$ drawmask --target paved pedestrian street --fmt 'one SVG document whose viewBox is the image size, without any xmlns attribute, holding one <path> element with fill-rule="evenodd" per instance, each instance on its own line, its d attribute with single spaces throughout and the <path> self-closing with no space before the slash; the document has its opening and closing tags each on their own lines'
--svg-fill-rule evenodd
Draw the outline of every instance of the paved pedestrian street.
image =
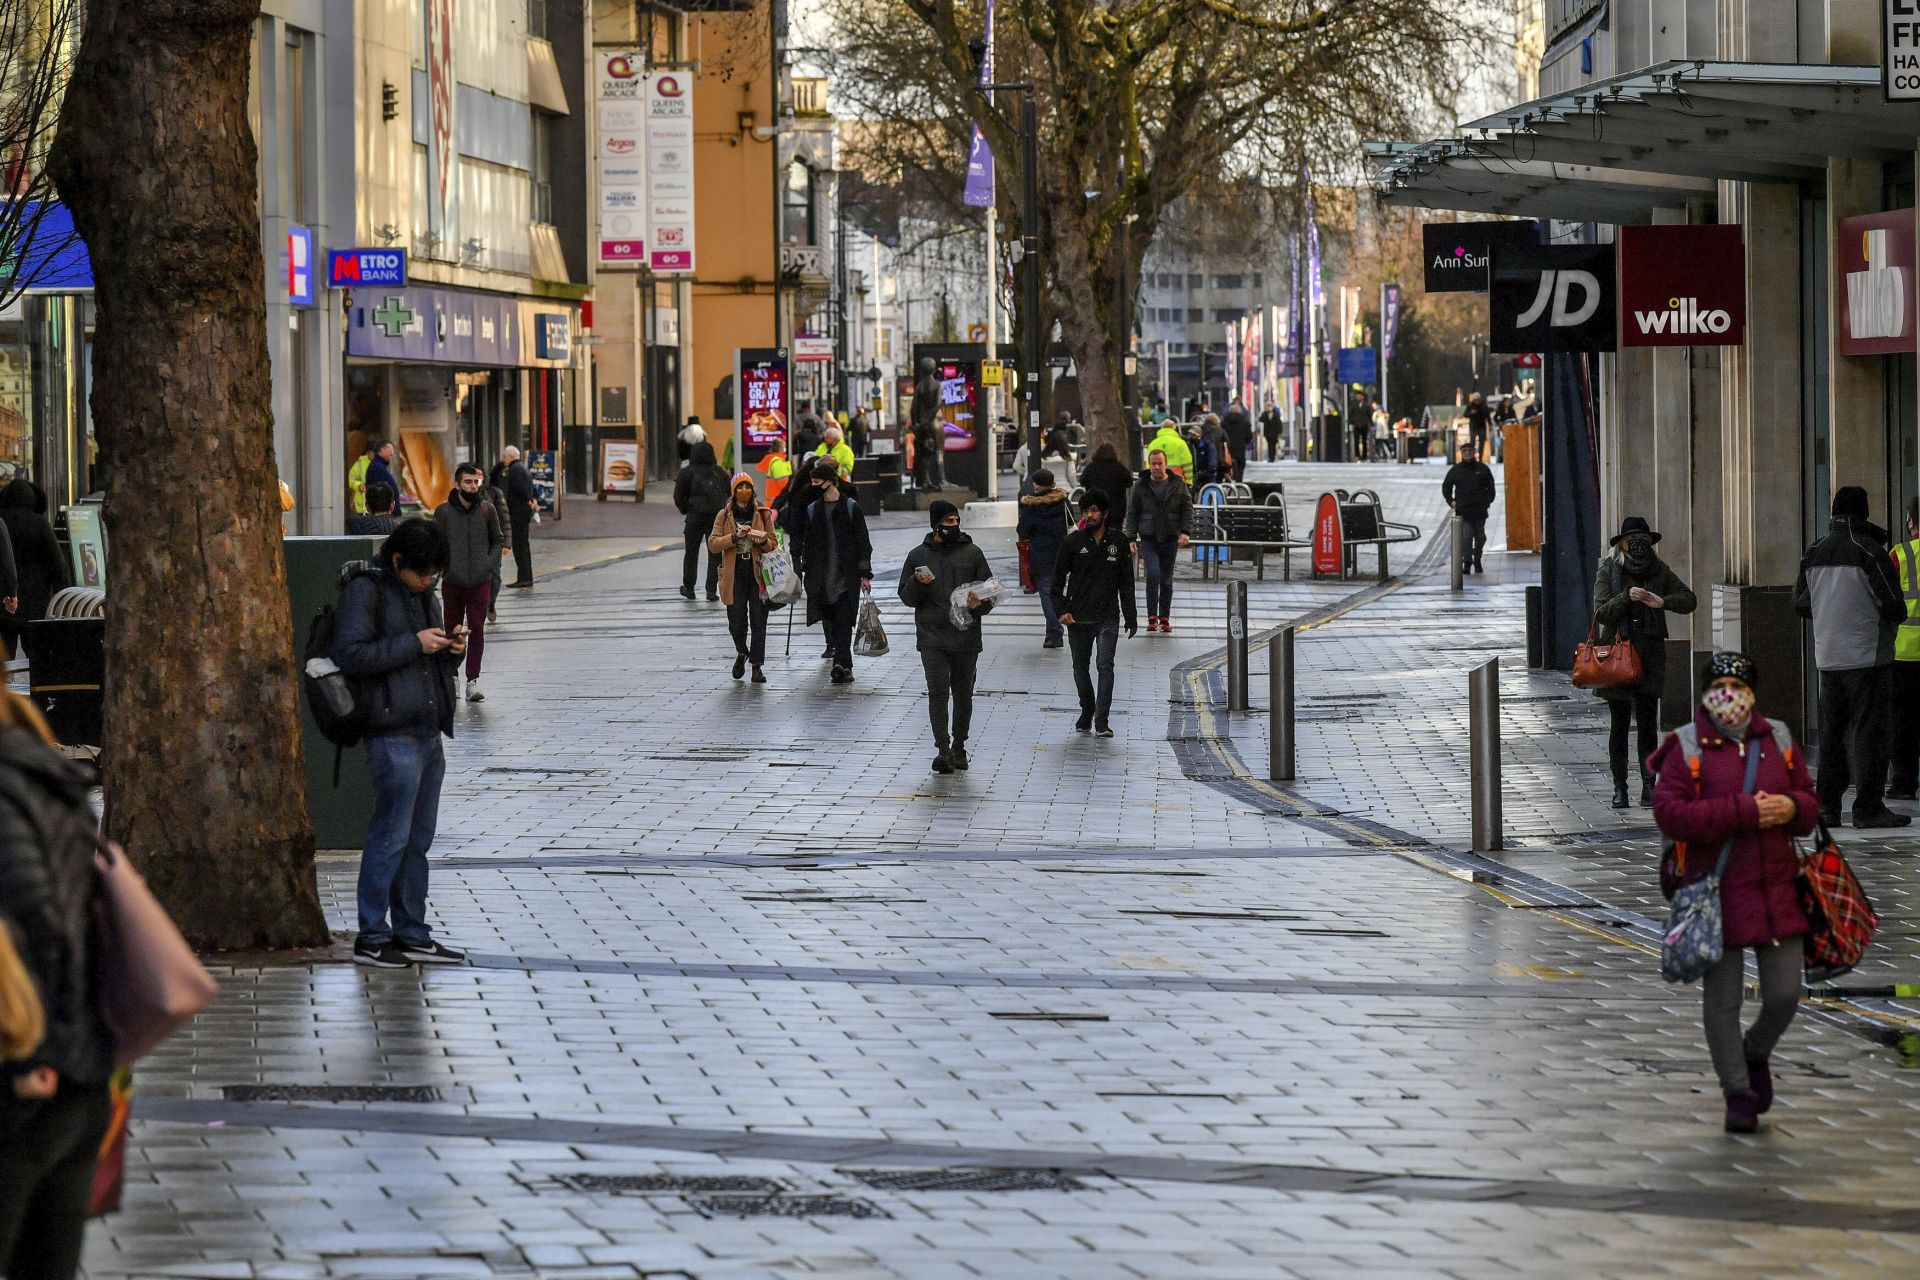
<svg viewBox="0 0 1920 1280">
<path fill-rule="evenodd" d="M 1392 582 L 1251 581 L 1254 713 L 1226 709 L 1224 587 L 1183 568 L 1172 634 L 1121 642 L 1113 740 L 1079 735 L 1068 653 L 1043 649 L 1038 601 L 1018 594 L 987 618 L 969 772 L 936 776 L 911 620 L 891 588 L 924 523 L 903 514 L 874 521 L 875 570 L 892 652 L 857 662 L 855 685 L 829 687 L 819 636 L 776 615 L 768 685 L 734 682 L 721 607 L 678 599 L 679 551 L 637 539 L 507 599 L 487 643 L 486 700 L 459 710 L 433 868 L 432 917 L 469 966 L 379 973 L 349 963 L 355 853 L 325 853 L 319 871 L 337 942 L 328 953 L 223 962 L 219 1002 L 141 1068 L 126 1210 L 91 1230 L 91 1277 L 527 1277 L 1146 1278 L 1920 1275 L 1920 1021 L 1909 1002 L 1858 993 L 1916 979 L 1920 838 L 1841 835 L 1886 923 L 1867 966 L 1806 1006 L 1775 1059 L 1781 1100 L 1755 1137 L 1728 1137 L 1698 1024 L 1698 990 L 1663 985 L 1653 951 L 1657 843 L 1649 812 L 1608 810 L 1601 706 L 1525 663 L 1521 585 L 1536 562 L 1504 551 L 1496 509 L 1488 574 L 1448 591 L 1437 467 L 1295 467 L 1287 484 L 1298 527 L 1321 488 L 1367 486 L 1431 537 L 1395 550 Z M 1507 851 L 1475 858 L 1469 846 L 1466 671 L 1493 656 L 1503 669 Z M 1265 632 L 1297 622 L 1299 779 L 1267 782 Z M 996 571 L 1015 578 L 1011 529 L 977 535 Z"/>
</svg>

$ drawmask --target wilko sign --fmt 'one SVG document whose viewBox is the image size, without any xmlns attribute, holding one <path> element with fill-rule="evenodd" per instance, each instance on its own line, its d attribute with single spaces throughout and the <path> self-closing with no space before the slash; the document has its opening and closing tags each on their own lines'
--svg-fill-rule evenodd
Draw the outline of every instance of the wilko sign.
<svg viewBox="0 0 1920 1280">
<path fill-rule="evenodd" d="M 1331 493 L 1323 493 L 1317 504 L 1312 543 L 1312 572 L 1316 577 L 1323 575 L 1342 576 L 1344 569 L 1344 557 L 1340 509 L 1337 497 Z"/>
<path fill-rule="evenodd" d="M 1495 244 L 1537 245 L 1539 238 L 1537 224 L 1531 221 L 1431 223 L 1423 225 L 1424 287 L 1426 292 L 1486 292 L 1488 285 L 1492 250 Z"/>
<path fill-rule="evenodd" d="M 1717 225 L 1623 226 L 1617 232 L 1621 347 L 1731 346 L 1743 343 L 1746 314 L 1746 269 L 1741 226 Z"/>
<path fill-rule="evenodd" d="M 1842 218 L 1838 228 L 1838 315 L 1839 351 L 1846 356 L 1872 356 L 1916 351 L 1915 256 L 1915 209 L 1907 209 Z"/>
</svg>

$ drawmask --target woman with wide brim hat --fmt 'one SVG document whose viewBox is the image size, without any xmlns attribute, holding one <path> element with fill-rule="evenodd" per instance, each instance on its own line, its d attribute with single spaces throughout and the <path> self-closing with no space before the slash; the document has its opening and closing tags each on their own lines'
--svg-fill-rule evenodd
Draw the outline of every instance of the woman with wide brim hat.
<svg viewBox="0 0 1920 1280">
<path fill-rule="evenodd" d="M 1661 536 L 1641 516 L 1626 516 L 1599 565 L 1593 594 L 1598 643 L 1608 644 L 1623 636 L 1632 642 L 1642 661 L 1642 680 L 1636 684 L 1602 687 L 1595 692 L 1609 703 L 1611 722 L 1608 742 L 1614 809 L 1628 808 L 1627 743 L 1630 720 L 1636 729 L 1642 807 L 1652 806 L 1652 775 L 1646 765 L 1659 740 L 1658 705 L 1665 681 L 1665 646 L 1668 635 L 1667 613 L 1690 614 L 1697 606 L 1695 593 L 1653 551 Z"/>
</svg>

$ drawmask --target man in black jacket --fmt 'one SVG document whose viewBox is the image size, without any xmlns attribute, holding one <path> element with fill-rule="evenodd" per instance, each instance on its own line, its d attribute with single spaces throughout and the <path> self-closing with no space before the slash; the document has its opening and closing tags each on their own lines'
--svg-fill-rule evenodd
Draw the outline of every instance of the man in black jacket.
<svg viewBox="0 0 1920 1280">
<path fill-rule="evenodd" d="M 694 599 L 694 587 L 701 551 L 707 551 L 705 594 L 708 601 L 719 600 L 718 581 L 719 559 L 707 545 L 716 516 L 730 502 L 730 476 L 718 465 L 712 444 L 701 442 L 693 446 L 690 463 L 676 477 L 674 495 L 675 508 L 683 515 L 684 558 L 681 596 L 688 600 Z"/>
<path fill-rule="evenodd" d="M 928 507 L 932 531 L 906 558 L 897 589 L 900 600 L 915 610 L 916 640 L 927 681 L 931 725 L 936 747 L 932 770 L 944 774 L 970 767 L 965 745 L 970 728 L 973 691 L 982 641 L 981 619 L 993 606 L 970 591 L 965 599 L 971 624 L 963 628 L 954 623 L 952 597 L 956 591 L 992 576 L 984 555 L 961 528 L 958 507 L 940 499 Z"/>
<path fill-rule="evenodd" d="M 807 624 L 825 623 L 831 683 L 844 684 L 853 682 L 851 639 L 861 594 L 871 588 L 871 544 L 864 516 L 857 502 L 846 492 L 836 467 L 828 460 L 814 466 L 808 474 L 808 481 L 816 491 L 813 501 L 802 509 L 801 567 L 808 603 Z"/>
<path fill-rule="evenodd" d="M 1857 829 L 1907 826 L 1911 818 L 1888 809 L 1883 798 L 1890 755 L 1896 629 L 1907 613 L 1889 558 L 1886 532 L 1868 520 L 1869 504 L 1865 489 L 1846 485 L 1833 494 L 1830 533 L 1808 549 L 1802 561 L 1793 599 L 1799 616 L 1812 620 L 1815 664 L 1819 671 L 1819 755 L 1816 790 L 1824 820 L 1837 827 L 1850 772 L 1856 788 L 1852 822 Z"/>
<path fill-rule="evenodd" d="M 1129 639 L 1135 635 L 1137 626 L 1132 553 L 1126 536 L 1109 523 L 1110 500 L 1103 492 L 1089 491 L 1082 500 L 1082 521 L 1063 544 L 1053 583 L 1054 607 L 1061 623 L 1067 627 L 1081 712 L 1075 728 L 1105 738 L 1114 736 L 1108 722 L 1114 686 L 1114 660 L 1122 619 Z M 1099 679 L 1097 693 L 1089 668 L 1097 646 Z"/>
<path fill-rule="evenodd" d="M 469 630 L 466 658 L 466 698 L 470 701 L 483 701 L 479 683 L 494 567 L 507 541 L 492 503 L 481 494 L 482 469 L 476 464 L 466 461 L 455 468 L 455 489 L 434 512 L 435 523 L 448 535 L 449 557 L 442 583 L 444 613 L 456 623 L 464 623 Z M 374 499 L 370 490 L 370 508 Z"/>
<path fill-rule="evenodd" d="M 516 569 L 515 580 L 506 585 L 510 588 L 531 588 L 533 584 L 533 570 L 530 541 L 531 524 L 538 509 L 538 493 L 518 448 L 510 445 L 501 452 L 506 469 L 504 477 L 512 548 Z"/>
<path fill-rule="evenodd" d="M 425 918 L 428 877 L 427 854 L 434 840 L 445 759 L 440 737 L 452 735 L 456 668 L 468 644 L 465 626 L 445 629 L 433 587 L 450 558 L 447 536 L 433 521 L 413 517 L 403 522 L 382 544 L 378 567 L 348 566 L 336 611 L 333 661 L 353 683 L 356 704 L 367 714 L 366 748 L 374 792 L 374 813 L 367 826 L 358 883 L 358 935 L 353 952 L 355 964 L 397 969 L 412 963 L 459 963 L 465 955 L 434 941 Z"/>
<path fill-rule="evenodd" d="M 1467 526 L 1470 537 L 1462 548 L 1462 572 L 1484 572 L 1483 557 L 1486 540 L 1485 525 L 1489 510 L 1496 497 L 1496 483 L 1490 468 L 1479 460 L 1476 442 L 1470 441 L 1460 447 L 1460 461 L 1450 468 L 1443 480 L 1443 498 Z"/>
</svg>

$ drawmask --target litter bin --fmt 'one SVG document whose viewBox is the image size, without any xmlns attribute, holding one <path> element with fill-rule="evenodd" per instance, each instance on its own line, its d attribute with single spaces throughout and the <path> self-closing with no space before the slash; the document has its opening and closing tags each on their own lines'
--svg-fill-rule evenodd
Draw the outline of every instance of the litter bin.
<svg viewBox="0 0 1920 1280">
<path fill-rule="evenodd" d="M 308 807 L 318 849 L 359 849 L 374 806 L 364 744 L 340 750 L 325 739 L 313 721 L 302 694 L 300 701 Z M 339 573 L 348 562 L 375 559 L 381 538 L 339 536 L 297 536 L 284 539 L 290 606 L 293 621 L 295 664 L 303 663 L 308 632 L 317 611 L 336 602 Z M 340 751 L 338 786 L 334 781 L 336 750 Z"/>
</svg>

